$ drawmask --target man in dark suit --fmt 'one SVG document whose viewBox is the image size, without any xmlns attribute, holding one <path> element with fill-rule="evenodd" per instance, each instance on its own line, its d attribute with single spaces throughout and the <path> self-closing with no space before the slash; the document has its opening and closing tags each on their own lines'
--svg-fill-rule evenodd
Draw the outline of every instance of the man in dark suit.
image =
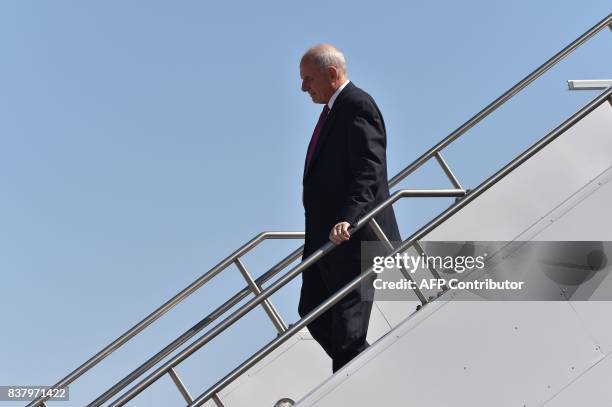
<svg viewBox="0 0 612 407">
<path fill-rule="evenodd" d="M 306 52 L 300 61 L 300 74 L 302 81 L 302 91 L 308 92 L 314 102 L 324 105 L 308 148 L 303 177 L 303 202 L 305 210 L 305 242 L 303 258 L 309 256 L 329 240 L 338 246 L 319 261 L 303 272 L 301 293 L 298 311 L 302 317 L 362 272 L 362 264 L 371 265 L 370 257 L 362 259 L 361 242 L 378 240 L 369 225 L 350 235 L 349 231 L 365 214 L 389 197 L 386 162 L 386 133 L 382 115 L 372 97 L 349 81 L 344 57 L 340 51 L 331 45 L 322 44 L 313 47 Z M 309 331 L 332 359 L 334 373 L 369 346 L 366 339 L 374 292 L 372 278 L 351 292 L 308 326 Z M 400 241 L 400 236 L 393 210 L 390 206 L 374 218 L 391 241 Z"/>
</svg>

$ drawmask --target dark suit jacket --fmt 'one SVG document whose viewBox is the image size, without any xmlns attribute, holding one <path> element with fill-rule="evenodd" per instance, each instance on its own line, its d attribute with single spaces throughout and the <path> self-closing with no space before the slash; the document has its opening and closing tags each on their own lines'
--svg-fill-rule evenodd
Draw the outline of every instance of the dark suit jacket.
<svg viewBox="0 0 612 407">
<path fill-rule="evenodd" d="M 353 227 L 360 218 L 389 196 L 386 156 L 386 132 L 382 115 L 372 97 L 361 89 L 349 82 L 337 97 L 327 118 L 309 165 L 303 179 L 303 199 L 305 210 L 305 226 L 306 234 L 304 252 L 304 259 L 329 240 L 329 233 L 336 223 L 347 220 Z M 344 283 L 359 274 L 359 268 L 355 270 L 355 261 L 360 262 L 361 241 L 374 241 L 378 240 L 370 227 L 366 226 L 351 236 L 350 240 L 343 243 L 325 256 L 320 263 L 323 267 L 341 278 L 337 283 Z M 400 236 L 393 209 L 390 206 L 375 218 L 390 240 L 399 242 Z"/>
</svg>

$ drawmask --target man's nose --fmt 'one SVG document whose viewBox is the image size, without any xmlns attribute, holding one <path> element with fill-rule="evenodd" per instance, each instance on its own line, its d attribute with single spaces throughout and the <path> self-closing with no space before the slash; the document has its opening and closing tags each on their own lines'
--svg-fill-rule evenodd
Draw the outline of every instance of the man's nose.
<svg viewBox="0 0 612 407">
<path fill-rule="evenodd" d="M 307 87 L 305 83 L 306 82 L 302 82 L 301 86 L 301 90 L 304 92 L 307 92 Z"/>
</svg>

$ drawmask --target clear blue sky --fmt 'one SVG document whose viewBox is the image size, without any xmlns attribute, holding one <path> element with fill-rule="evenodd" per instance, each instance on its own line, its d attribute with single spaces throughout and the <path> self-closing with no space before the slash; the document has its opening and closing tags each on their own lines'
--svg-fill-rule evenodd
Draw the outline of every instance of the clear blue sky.
<svg viewBox="0 0 612 407">
<path fill-rule="evenodd" d="M 345 51 L 351 80 L 374 96 L 386 120 L 389 144 L 388 159 L 390 176 L 398 171 L 611 11 L 610 1 L 440 1 L 436 2 L 362 1 L 259 2 L 61 1 L 1 1 L 0 5 L 0 195 L 0 319 L 0 385 L 51 385 L 262 230 L 302 230 L 301 179 L 305 150 L 320 109 L 299 88 L 299 56 L 314 43 L 329 42 Z M 612 31 L 605 31 L 444 153 L 464 184 L 472 188 L 594 96 L 593 92 L 567 92 L 565 80 L 612 78 Z M 82 406 L 244 286 L 236 269 L 198 292 L 131 343 L 71 386 L 71 402 L 57 405 Z M 272 326 L 260 310 L 177 369 L 194 395 L 198 394 L 275 335 Z M 447 199 L 400 203 L 397 210 L 404 238 L 450 203 Z M 255 276 L 301 242 L 273 243 L 244 260 Z M 137 406 L 184 404 L 166 377 L 132 403 Z M 288 323 L 297 319 L 298 280 L 272 298 Z M 443 187 L 446 181 L 432 165 L 401 185 L 407 187 Z"/>
</svg>

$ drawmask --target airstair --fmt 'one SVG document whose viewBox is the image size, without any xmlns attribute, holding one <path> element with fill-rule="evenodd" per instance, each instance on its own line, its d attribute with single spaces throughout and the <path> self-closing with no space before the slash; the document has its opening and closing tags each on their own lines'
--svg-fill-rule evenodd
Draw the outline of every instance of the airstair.
<svg viewBox="0 0 612 407">
<path fill-rule="evenodd" d="M 243 263 L 243 257 L 263 242 L 272 239 L 303 239 L 303 232 L 261 232 L 54 385 L 54 389 L 78 385 L 79 378 L 218 275 L 235 266 L 245 280 L 245 287 L 99 396 L 93 395 L 89 406 L 124 406 L 164 376 L 170 378 L 187 406 L 377 406 L 388 405 L 451 406 L 538 406 L 559 407 L 591 404 L 612 405 L 612 390 L 605 380 L 612 376 L 612 302 L 605 299 L 612 291 L 612 277 L 587 281 L 576 290 L 589 289 L 592 301 L 573 301 L 560 286 L 549 287 L 563 297 L 563 301 L 477 301 L 470 293 L 446 289 L 430 291 L 415 288 L 406 301 L 375 301 L 368 338 L 371 346 L 332 377 L 329 360 L 306 330 L 306 326 L 360 284 L 367 274 L 360 275 L 303 318 L 288 325 L 272 302 L 270 297 L 306 269 L 335 248 L 330 241 L 307 258 L 290 268 L 302 255 L 302 245 L 256 279 Z M 591 81 L 582 87 L 604 90 L 562 123 L 475 188 L 467 190 L 453 172 L 442 154 L 444 149 L 591 38 L 612 25 L 610 14 L 390 179 L 391 197 L 358 221 L 354 230 L 372 226 L 391 254 L 408 252 L 425 254 L 425 241 L 612 241 L 612 119 L 612 86 L 604 81 Z M 206 390 L 187 388 L 176 367 L 258 306 L 264 309 L 278 336 Z M 424 197 L 453 197 L 455 202 L 397 246 L 390 243 L 374 219 L 375 214 L 400 200 Z M 447 189 L 393 189 L 403 180 L 427 162 L 436 162 L 451 184 Z M 47 398 L 38 398 L 26 407 L 49 406 Z M 571 90 L 580 88 L 579 80 L 569 83 Z M 230 311 L 249 296 L 253 297 L 237 309 Z M 432 278 L 441 277 L 435 269 L 430 270 Z"/>
</svg>

